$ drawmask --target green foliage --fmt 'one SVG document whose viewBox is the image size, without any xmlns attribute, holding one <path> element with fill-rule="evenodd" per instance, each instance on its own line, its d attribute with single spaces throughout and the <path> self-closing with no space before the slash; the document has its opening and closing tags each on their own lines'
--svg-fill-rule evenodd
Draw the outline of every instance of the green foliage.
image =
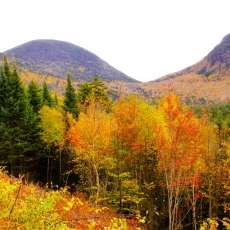
<svg viewBox="0 0 230 230">
<path fill-rule="evenodd" d="M 54 100 L 51 95 L 46 82 L 43 83 L 42 94 L 42 105 L 46 105 L 50 107 L 54 106 Z"/>
<path fill-rule="evenodd" d="M 60 217 L 55 210 L 55 205 L 58 199 L 61 199 L 62 193 L 60 192 L 55 192 L 45 193 L 44 191 L 40 190 L 34 186 L 23 186 L 20 181 L 11 178 L 11 180 L 0 171 L 0 202 L 1 208 L 0 217 L 1 227 L 5 220 L 6 229 L 18 229 L 23 226 L 23 229 L 31 230 L 32 229 L 64 229 L 62 230 L 68 229 L 66 225 L 62 222 Z"/>
<path fill-rule="evenodd" d="M 105 207 L 95 207 L 76 196 L 72 196 L 64 189 L 57 191 L 46 191 L 38 187 L 31 184 L 27 185 L 24 185 L 21 180 L 17 180 L 14 178 L 10 178 L 0 170 L 0 205 L 1 209 L 0 214 L 0 226 L 6 229 L 22 229 L 29 230 L 33 229 L 38 230 L 42 229 L 53 230 L 88 229 L 117 229 L 118 226 L 124 229 L 130 229 L 126 219 L 117 217 L 111 213 L 109 209 Z M 134 225 L 132 229 L 138 229 Z"/>
<path fill-rule="evenodd" d="M 90 83 L 83 83 L 79 89 L 78 91 L 78 95 L 79 101 L 81 104 L 85 104 L 90 96 L 92 91 L 92 88 Z"/>
<path fill-rule="evenodd" d="M 44 142 L 49 146 L 55 145 L 60 145 L 61 141 L 62 142 L 64 135 L 65 128 L 65 124 L 63 116 L 61 112 L 54 108 L 50 108 L 47 106 L 43 106 L 41 110 L 40 111 L 40 115 L 41 121 L 40 126 L 42 131 L 41 133 L 41 137 Z"/>
<path fill-rule="evenodd" d="M 96 102 L 100 104 L 106 108 L 107 110 L 111 103 L 111 101 L 108 96 L 108 89 L 98 76 L 96 76 L 90 83 L 86 83 L 82 84 L 78 91 L 78 95 L 79 101 L 82 105 L 88 105 L 92 99 Z"/>
<path fill-rule="evenodd" d="M 42 104 L 42 99 L 41 90 L 39 86 L 33 81 L 31 81 L 28 86 L 27 95 L 28 93 L 28 100 L 32 108 L 35 113 L 38 113 L 41 108 Z"/>
<path fill-rule="evenodd" d="M 11 164 L 11 169 L 13 162 L 26 155 L 32 153 L 37 146 L 33 139 L 37 136 L 38 132 L 36 117 L 30 105 L 26 96 L 25 91 L 17 72 L 15 66 L 10 66 L 8 63 L 6 58 L 4 57 L 3 65 L 0 71 L 0 130 L 1 134 L 0 139 L 0 150 L 1 160 Z"/>
<path fill-rule="evenodd" d="M 214 104 L 216 105 L 211 105 L 208 109 L 210 116 L 211 121 L 212 121 L 217 124 L 217 125 L 219 128 L 223 128 L 230 127 L 230 104 Z"/>
<path fill-rule="evenodd" d="M 65 95 L 64 100 L 64 110 L 67 112 L 71 113 L 75 118 L 78 117 L 79 113 L 79 111 L 77 99 L 77 95 L 76 95 L 74 87 L 72 86 L 71 77 L 69 74 L 67 78 L 67 83 Z"/>
</svg>

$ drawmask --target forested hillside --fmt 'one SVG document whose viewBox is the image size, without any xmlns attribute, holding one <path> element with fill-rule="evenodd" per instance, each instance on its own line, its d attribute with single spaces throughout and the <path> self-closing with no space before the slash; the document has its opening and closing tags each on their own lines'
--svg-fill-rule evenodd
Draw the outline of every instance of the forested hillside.
<svg viewBox="0 0 230 230">
<path fill-rule="evenodd" d="M 216 102 L 229 102 L 230 100 L 229 86 L 230 82 L 230 33 L 223 38 L 221 42 L 210 51 L 203 59 L 196 63 L 180 71 L 168 75 L 160 78 L 155 81 L 150 82 L 146 83 L 141 86 L 142 90 L 147 94 L 154 96 L 162 97 L 166 92 L 172 91 L 181 97 L 185 102 L 192 98 L 195 103 L 203 103 L 201 104 Z"/>
<path fill-rule="evenodd" d="M 137 82 L 136 80 L 126 75 L 113 67 L 91 52 L 85 49 L 73 44 L 67 42 L 55 40 L 50 40 L 42 39 L 40 40 L 34 40 L 18 46 L 4 52 L 10 59 L 16 58 L 19 66 L 23 69 L 29 70 L 33 72 L 45 75 L 51 75 L 60 78 L 64 78 L 67 71 L 68 72 L 72 72 L 74 80 L 88 80 L 92 79 L 96 75 L 100 75 L 103 79 L 107 81 L 118 80 L 122 80 L 126 82 Z"/>
<path fill-rule="evenodd" d="M 32 80 L 26 87 L 22 82 L 14 64 L 9 64 L 5 56 L 0 71 L 0 164 L 5 169 L 0 171 L 0 226 L 6 229 L 144 229 L 203 229 L 230 229 L 230 104 L 215 104 L 208 106 L 191 106 L 183 104 L 178 96 L 170 93 L 159 99 L 146 101 L 137 95 L 124 96 L 121 92 L 116 101 L 110 97 L 106 85 L 97 77 L 86 83 L 81 84 L 77 91 L 73 85 L 71 75 L 67 76 L 66 88 L 63 95 L 50 90 L 45 80 L 41 86 Z"/>
</svg>

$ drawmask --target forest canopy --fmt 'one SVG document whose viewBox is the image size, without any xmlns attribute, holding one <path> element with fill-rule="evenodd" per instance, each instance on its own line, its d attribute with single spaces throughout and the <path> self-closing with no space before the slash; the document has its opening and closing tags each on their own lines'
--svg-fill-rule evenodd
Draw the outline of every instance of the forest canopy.
<svg viewBox="0 0 230 230">
<path fill-rule="evenodd" d="M 48 189 L 52 195 L 44 195 L 44 199 L 56 199 L 60 201 L 67 194 L 61 192 L 63 188 L 68 190 L 68 199 L 75 194 L 83 194 L 91 205 L 98 207 L 107 206 L 120 217 L 133 220 L 137 224 L 132 228 L 126 229 L 193 229 L 214 229 L 218 227 L 230 229 L 230 121 L 230 105 L 212 105 L 201 108 L 188 106 L 181 102 L 179 97 L 172 93 L 166 95 L 157 101 L 150 103 L 136 95 L 124 96 L 121 93 L 115 101 L 109 97 L 109 91 L 101 79 L 97 76 L 90 82 L 84 83 L 76 90 L 72 85 L 71 75 L 67 76 L 66 92 L 62 95 L 58 94 L 51 90 L 45 81 L 41 86 L 32 80 L 27 86 L 22 83 L 15 65 L 10 65 L 5 57 L 0 72 L 0 162 L 10 176 L 24 178 L 26 182 L 37 183 L 44 189 Z M 6 174 L 0 173 L 0 189 L 9 188 L 9 184 L 5 188 L 2 183 L 7 183 Z M 7 217 L 0 212 L 0 223 Z M 38 199 L 37 192 L 27 192 L 33 195 Z M 54 190 L 59 190 L 60 194 L 54 195 Z M 0 206 L 5 198 L 0 196 Z M 101 225 L 101 229 L 107 225 Z"/>
</svg>

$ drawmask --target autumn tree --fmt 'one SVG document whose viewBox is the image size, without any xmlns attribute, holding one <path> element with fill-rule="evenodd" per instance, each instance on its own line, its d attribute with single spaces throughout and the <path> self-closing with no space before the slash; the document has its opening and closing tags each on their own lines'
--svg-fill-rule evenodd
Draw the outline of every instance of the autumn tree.
<svg viewBox="0 0 230 230">
<path fill-rule="evenodd" d="M 224 207 L 225 205 L 230 203 L 228 197 L 226 200 L 226 194 L 229 193 L 229 187 L 228 183 L 229 179 L 228 171 L 229 155 L 229 110 L 228 106 L 211 106 L 206 113 L 202 116 L 207 128 L 202 130 L 205 134 L 206 138 L 204 143 L 207 147 L 206 153 L 202 155 L 202 157 L 205 163 L 202 171 L 203 187 L 202 193 L 204 194 L 203 203 L 206 203 L 208 208 L 202 212 L 202 216 L 207 216 L 210 218 L 216 218 L 217 215 L 220 219 L 226 216 L 226 211 Z"/>
<path fill-rule="evenodd" d="M 191 185 L 198 166 L 200 162 L 200 157 L 205 151 L 203 144 L 202 128 L 199 121 L 188 108 L 180 104 L 178 97 L 174 95 L 169 95 L 161 101 L 159 110 L 164 114 L 165 120 L 165 125 L 167 129 L 164 134 L 160 129 L 156 141 L 156 145 L 159 161 L 159 166 L 164 176 L 165 186 L 168 196 L 168 204 L 169 226 L 170 230 L 178 228 L 180 223 L 179 210 L 183 194 L 186 188 Z M 194 209 L 195 204 L 192 204 Z M 192 217 L 195 218 L 195 213 Z M 196 226 L 194 226 L 195 230 Z"/>
<path fill-rule="evenodd" d="M 47 182 L 49 185 L 50 181 L 50 164 L 53 157 L 54 159 L 54 153 L 58 151 L 54 151 L 57 149 L 59 150 L 59 162 L 60 160 L 59 169 L 59 176 L 61 176 L 61 153 L 60 149 L 62 145 L 64 136 L 65 126 L 64 118 L 61 112 L 54 108 L 51 108 L 47 106 L 43 106 L 40 112 L 41 124 L 40 122 L 41 130 L 41 134 L 40 134 L 42 141 L 46 144 L 48 153 L 47 160 Z"/>
<path fill-rule="evenodd" d="M 115 190 L 116 192 L 116 186 L 119 193 L 119 199 L 120 201 L 119 208 L 124 209 L 131 204 L 130 212 L 139 212 L 139 208 L 148 198 L 148 202 L 146 202 L 150 220 L 152 225 L 157 223 L 152 220 L 155 213 L 156 203 L 153 199 L 157 182 L 157 160 L 155 148 L 155 138 L 159 128 L 164 126 L 161 125 L 164 120 L 162 114 L 155 108 L 136 96 L 133 95 L 126 98 L 122 97 L 116 102 L 112 110 L 112 113 L 115 126 L 113 133 L 113 152 L 116 165 L 113 171 L 114 176 L 117 180 Z M 135 193 L 133 190 L 127 189 L 127 184 L 132 184 L 134 189 L 136 187 Z"/>
<path fill-rule="evenodd" d="M 80 113 L 78 120 L 69 130 L 69 137 L 72 144 L 76 151 L 77 156 L 86 161 L 91 168 L 93 169 L 95 178 L 96 188 L 96 201 L 98 200 L 100 193 L 100 183 L 99 168 L 104 158 L 108 154 L 111 137 L 111 120 L 109 114 L 100 109 L 100 107 L 93 100 L 88 107 L 85 113 Z"/>
</svg>

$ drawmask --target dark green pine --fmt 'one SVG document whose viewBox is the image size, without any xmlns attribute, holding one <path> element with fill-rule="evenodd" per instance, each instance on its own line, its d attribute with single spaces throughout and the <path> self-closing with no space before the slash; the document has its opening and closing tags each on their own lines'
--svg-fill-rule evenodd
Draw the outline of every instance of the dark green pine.
<svg viewBox="0 0 230 230">
<path fill-rule="evenodd" d="M 42 104 L 44 105 L 48 105 L 46 106 L 52 107 L 54 104 L 54 102 L 51 95 L 46 82 L 43 83 L 42 98 Z"/>
<path fill-rule="evenodd" d="M 42 104 L 42 99 L 41 90 L 39 86 L 33 81 L 31 81 L 28 86 L 27 95 L 28 93 L 28 100 L 32 108 L 35 113 L 38 113 L 41 108 Z"/>
<path fill-rule="evenodd" d="M 67 77 L 67 84 L 65 93 L 64 102 L 64 110 L 67 112 L 71 113 L 75 118 L 78 117 L 79 113 L 78 103 L 77 100 L 77 96 L 74 88 L 72 84 L 71 77 L 69 74 Z"/>
</svg>

